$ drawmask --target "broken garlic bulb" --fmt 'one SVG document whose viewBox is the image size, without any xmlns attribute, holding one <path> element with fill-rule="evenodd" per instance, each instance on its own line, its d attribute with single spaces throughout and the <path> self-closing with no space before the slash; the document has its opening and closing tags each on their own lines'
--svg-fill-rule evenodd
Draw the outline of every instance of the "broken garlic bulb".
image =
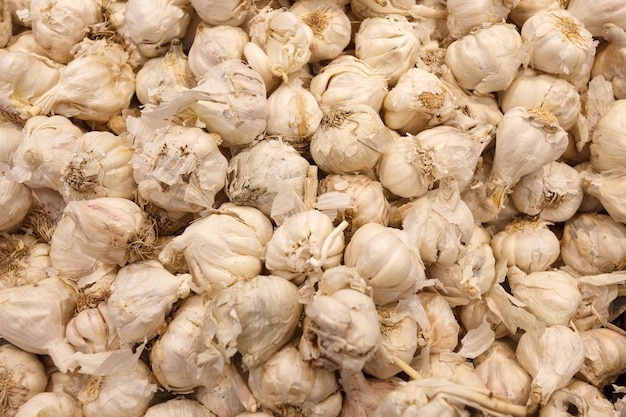
<svg viewBox="0 0 626 417">
<path fill-rule="evenodd" d="M 623 67 L 626 63 L 626 30 L 612 23 L 606 23 L 602 30 L 602 36 L 609 44 L 597 50 L 592 69 L 592 78 L 602 75 L 605 80 L 611 82 L 616 99 L 626 99 L 626 75 L 623 71 Z"/>
<path fill-rule="evenodd" d="M 106 352 L 120 348 L 119 339 L 118 335 L 109 315 L 109 308 L 105 302 L 102 302 L 95 307 L 91 308 L 86 308 L 77 313 L 68 323 L 65 330 L 65 336 L 70 344 L 74 346 L 77 351 L 88 354 Z"/>
<path fill-rule="evenodd" d="M 624 167 L 626 163 L 626 142 L 625 138 L 626 126 L 626 120 L 624 120 L 623 114 L 626 109 L 626 99 L 616 100 L 610 104 L 605 113 L 601 116 L 592 135 L 590 147 L 590 161 L 593 168 L 599 172 Z"/>
<path fill-rule="evenodd" d="M 600 417 L 616 415 L 616 407 L 605 395 L 598 387 L 587 383 L 577 378 L 573 378 L 566 386 L 555 391 L 550 397 L 547 403 L 543 405 L 539 411 L 539 417 L 568 417 L 572 415 L 572 412 L 590 417 Z"/>
</svg>

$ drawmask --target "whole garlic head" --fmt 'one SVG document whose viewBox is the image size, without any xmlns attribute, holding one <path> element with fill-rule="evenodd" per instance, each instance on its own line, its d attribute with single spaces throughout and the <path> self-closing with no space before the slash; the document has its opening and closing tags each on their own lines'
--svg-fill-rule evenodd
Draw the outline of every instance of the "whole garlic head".
<svg viewBox="0 0 626 417">
<path fill-rule="evenodd" d="M 0 345 L 0 374 L 2 377 L 0 380 L 0 390 L 8 394 L 0 401 L 0 408 L 7 417 L 14 417 L 21 407 L 25 403 L 34 396 L 44 391 L 46 387 L 47 377 L 44 366 L 35 354 L 23 350 L 9 343 Z"/>
<path fill-rule="evenodd" d="M 501 22 L 506 19 L 511 10 L 519 4 L 521 0 L 483 0 L 467 3 L 462 0 L 450 0 L 446 2 L 446 6 L 448 13 L 446 18 L 448 30 L 451 37 L 455 39 L 461 38 L 469 33 L 477 27 Z"/>
<path fill-rule="evenodd" d="M 624 167 L 626 160 L 626 142 L 624 132 L 626 132 L 626 122 L 622 116 L 626 108 L 626 98 L 612 102 L 604 114 L 600 118 L 592 135 L 589 147 L 591 153 L 590 160 L 592 167 L 597 171 L 606 171 L 611 169 Z"/>
<path fill-rule="evenodd" d="M 195 78 L 199 80 L 207 73 L 210 68 L 221 62 L 231 59 L 242 59 L 245 46 L 250 39 L 248 35 L 242 28 L 228 25 L 222 25 L 212 26 L 202 22 L 196 28 L 193 42 L 188 53 L 188 65 Z"/>
</svg>

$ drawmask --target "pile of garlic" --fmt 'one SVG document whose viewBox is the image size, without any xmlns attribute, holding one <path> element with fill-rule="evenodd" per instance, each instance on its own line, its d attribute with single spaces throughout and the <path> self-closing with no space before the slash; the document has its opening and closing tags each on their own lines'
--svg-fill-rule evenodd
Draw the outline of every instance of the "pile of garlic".
<svg viewBox="0 0 626 417">
<path fill-rule="evenodd" d="M 247 417 L 537 416 L 620 416 L 626 414 L 626 325 L 626 201 L 621 193 L 626 174 L 626 4 L 621 0 L 425 0 L 421 1 L 325 0 L 0 0 L 0 415 L 10 417 L 156 417 L 160 416 Z"/>
</svg>

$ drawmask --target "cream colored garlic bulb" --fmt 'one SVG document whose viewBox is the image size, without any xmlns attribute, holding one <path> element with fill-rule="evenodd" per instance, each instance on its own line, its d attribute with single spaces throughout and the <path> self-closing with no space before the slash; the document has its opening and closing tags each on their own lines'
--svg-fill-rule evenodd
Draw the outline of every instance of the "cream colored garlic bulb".
<svg viewBox="0 0 626 417">
<path fill-rule="evenodd" d="M 567 4 L 567 11 L 569 12 L 582 22 L 587 29 L 591 32 L 593 36 L 600 37 L 602 34 L 603 26 L 608 23 L 612 23 L 622 28 L 626 27 L 626 5 L 619 1 L 611 0 L 602 0 L 591 2 L 588 0 L 570 0 Z"/>
<path fill-rule="evenodd" d="M 402 73 L 394 87 L 386 94 L 382 104 L 383 114 L 383 119 L 388 127 L 402 133 L 408 133 L 415 134 L 427 128 L 445 123 L 454 115 L 455 104 L 454 97 L 441 79 L 434 74 L 424 69 L 416 67 L 407 70 Z"/>
<path fill-rule="evenodd" d="M 477 28 L 451 43 L 446 50 L 445 62 L 461 87 L 483 94 L 504 90 L 513 82 L 521 65 L 525 65 L 528 60 L 526 51 L 523 47 L 524 42 L 517 29 L 513 24 L 505 23 L 495 23 L 489 26 Z"/>
<path fill-rule="evenodd" d="M 566 9 L 556 9 L 543 11 L 535 14 L 527 19 L 521 28 L 521 38 L 528 46 L 530 55 L 529 64 L 531 68 L 561 77 L 570 82 L 579 92 L 586 86 L 590 79 L 597 43 L 593 36 L 583 23 Z"/>
<path fill-rule="evenodd" d="M 614 92 L 615 98 L 620 99 L 626 99 L 626 75 L 623 70 L 624 65 L 626 65 L 626 30 L 612 23 L 604 24 L 602 31 L 602 37 L 609 42 L 607 45 L 597 50 L 592 69 L 592 78 L 601 75 L 608 81 L 610 81 Z"/>
<path fill-rule="evenodd" d="M 401 75 L 414 66 L 417 60 L 420 42 L 413 32 L 412 26 L 404 16 L 391 16 L 366 18 L 361 22 L 357 31 L 354 36 L 355 56 L 371 66 L 376 70 L 384 75 L 389 86 L 395 86 Z"/>
<path fill-rule="evenodd" d="M 191 71 L 198 80 L 202 78 L 208 71 L 212 67 L 223 61 L 231 59 L 242 59 L 244 48 L 250 39 L 248 35 L 242 28 L 228 25 L 220 25 L 214 26 L 201 22 L 196 28 L 193 42 L 188 53 L 188 64 Z"/>
<path fill-rule="evenodd" d="M 248 384 L 251 391 L 258 400 L 261 406 L 271 410 L 289 409 L 293 413 L 300 412 L 304 415 L 315 415 L 333 417 L 339 416 L 342 408 L 342 398 L 336 376 L 333 372 L 317 367 L 306 361 L 302 354 L 295 345 L 288 344 L 269 358 L 266 362 L 250 369 L 248 379 Z"/>
<path fill-rule="evenodd" d="M 32 28 L 33 34 L 38 43 L 46 50 L 46 54 L 53 60 L 64 64 L 72 60 L 74 55 L 72 48 L 84 38 L 90 31 L 90 26 L 102 22 L 101 0 L 89 0 L 79 3 L 69 0 L 30 0 L 28 18 Z"/>
<path fill-rule="evenodd" d="M 295 284 L 281 277 L 270 275 L 259 275 L 250 279 L 236 282 L 232 285 L 219 291 L 208 301 L 204 318 L 204 344 L 215 343 L 227 360 L 233 357 L 237 352 L 241 354 L 244 368 L 251 368 L 261 364 L 287 344 L 294 334 L 298 325 L 303 306 L 298 302 L 298 290 Z"/>
<path fill-rule="evenodd" d="M 62 392 L 41 392 L 31 398 L 19 408 L 14 417 L 34 417 L 44 415 L 48 417 L 83 417 L 83 413 L 79 402 L 69 394 Z"/>
<path fill-rule="evenodd" d="M 624 242 L 626 235 L 626 224 L 614 221 L 608 214 L 591 214 L 583 213 L 575 216 L 565 222 L 561 242 L 561 256 L 565 264 L 569 266 L 582 275 L 605 273 L 623 269 L 626 256 L 626 246 Z"/>
<path fill-rule="evenodd" d="M 4 117 L 0 117 L 0 137 L 1 141 L 0 148 L 0 164 L 9 164 L 11 156 L 15 151 L 22 140 L 22 131 L 23 125 L 17 122 L 11 121 Z"/>
<path fill-rule="evenodd" d="M 623 373 L 626 368 L 626 357 L 623 353 L 626 346 L 626 336 L 618 331 L 603 327 L 601 328 L 594 328 L 581 332 L 581 336 L 585 349 L 585 360 L 583 365 L 579 372 L 579 377 L 589 383 L 601 389 L 614 382 L 619 375 Z"/>
<path fill-rule="evenodd" d="M 461 0 L 450 0 L 446 2 L 447 13 L 447 25 L 450 36 L 456 39 L 460 38 L 468 34 L 475 28 L 504 21 L 513 8 L 517 6 L 520 0 L 483 0 L 469 4 Z"/>
<path fill-rule="evenodd" d="M 561 8 L 561 0 L 519 0 L 515 6 L 511 10 L 508 16 L 509 19 L 520 28 L 521 28 L 526 20 L 534 14 L 547 10 L 555 10 Z"/>
<path fill-rule="evenodd" d="M 47 268 L 51 267 L 51 262 L 49 256 L 50 246 L 48 243 L 39 241 L 37 238 L 30 234 L 4 234 L 0 239 L 0 253 L 3 259 L 2 267 L 0 265 L 0 288 L 13 287 L 22 285 L 35 283 L 49 276 L 50 272 Z"/>
<path fill-rule="evenodd" d="M 325 60 L 332 60 L 341 54 L 351 41 L 352 36 L 351 23 L 349 18 L 341 4 L 334 0 L 312 0 L 314 1 L 295 2 L 289 7 L 289 11 L 294 14 L 305 24 L 311 28 L 313 35 L 310 45 L 311 54 L 310 58 L 310 62 L 317 62 Z"/>
<path fill-rule="evenodd" d="M 419 321 L 420 327 L 418 331 L 418 355 L 423 349 L 430 354 L 434 354 L 442 352 L 451 352 L 456 348 L 460 340 L 460 326 L 456 319 L 453 311 L 450 305 L 446 300 L 444 296 L 434 292 L 424 291 L 420 291 L 416 294 L 426 315 L 427 323 Z"/>
<path fill-rule="evenodd" d="M 132 174 L 137 184 L 137 191 L 141 198 L 168 211 L 177 213 L 188 212 L 198 213 L 202 210 L 212 208 L 216 194 L 226 186 L 227 158 L 220 151 L 219 146 L 221 139 L 218 134 L 207 132 L 201 128 L 171 125 L 161 129 L 153 130 L 140 119 L 129 120 L 129 130 L 135 137 L 134 146 L 135 150 L 131 158 Z"/>
<path fill-rule="evenodd" d="M 572 378 L 572 380 L 564 387 L 554 392 L 546 404 L 542 406 L 539 412 L 539 417 L 563 417 L 572 416 L 571 412 L 581 413 L 590 417 L 599 417 L 616 415 L 617 408 L 598 387 L 587 383 L 577 378 Z"/>
<path fill-rule="evenodd" d="M 31 191 L 29 187 L 23 184 L 8 178 L 4 171 L 0 170 L 0 190 L 2 190 L 0 196 L 0 209 L 4 214 L 0 220 L 0 232 L 8 232 L 17 228 L 24 219 L 30 209 L 33 200 Z"/>
<path fill-rule="evenodd" d="M 248 42 L 244 47 L 244 53 L 243 51 L 244 58 L 247 63 L 254 71 L 260 75 L 262 79 L 267 92 L 272 92 L 277 86 L 281 84 L 283 80 L 277 77 L 272 73 L 270 60 L 266 53 L 262 47 L 253 42 Z"/>
<path fill-rule="evenodd" d="M 367 105 L 377 112 L 381 111 L 383 99 L 388 91 L 388 86 L 385 76 L 364 61 L 352 55 L 342 54 L 323 67 L 312 79 L 310 85 L 310 91 L 316 98 L 323 109 L 353 108 L 359 105 Z"/>
<path fill-rule="evenodd" d="M 187 417 L 214 417 L 214 415 L 205 407 L 197 401 L 190 399 L 180 397 L 182 398 L 176 398 L 160 403 L 152 405 L 147 409 L 143 417 L 163 417 L 175 415 L 183 415 Z"/>
<path fill-rule="evenodd" d="M 238 389 L 231 384 L 226 376 L 220 376 L 213 372 L 213 380 L 210 387 L 202 386 L 198 387 L 195 391 L 195 398 L 205 407 L 218 417 L 235 417 L 246 410 L 238 396 Z M 256 400 L 253 402 L 256 404 Z"/>
<path fill-rule="evenodd" d="M 85 39 L 76 45 L 76 52 L 72 60 L 60 72 L 59 80 L 56 85 L 40 97 L 34 104 L 40 108 L 42 114 L 57 114 L 82 120 L 105 122 L 128 107 L 135 91 L 135 75 L 131 66 L 127 63 L 128 54 L 121 45 L 104 39 L 96 40 Z M 96 89 L 92 86 L 97 85 L 101 87 Z"/>
<path fill-rule="evenodd" d="M 77 396 L 78 401 L 82 406 L 84 417 L 140 417 L 145 414 L 157 390 L 157 385 L 148 366 L 141 361 L 136 361 L 133 368 L 106 376 L 92 376 L 82 387 Z"/>
<path fill-rule="evenodd" d="M 120 348 L 119 337 L 109 314 L 109 308 L 105 302 L 102 302 L 95 307 L 83 309 L 74 316 L 68 323 L 66 327 L 65 334 L 68 341 L 75 347 L 77 351 L 88 354 L 106 352 Z"/>
<path fill-rule="evenodd" d="M 189 225 L 184 232 L 167 243 L 159 254 L 159 259 L 169 270 L 188 270 L 193 278 L 193 290 L 197 293 L 211 292 L 231 285 L 237 281 L 253 278 L 261 272 L 267 244 L 273 233 L 272 223 L 261 211 L 251 207 L 238 207 L 231 203 L 224 203 L 218 212 L 210 214 L 197 220 Z"/>
<path fill-rule="evenodd" d="M 550 223 L 544 220 L 536 218 L 520 218 L 510 223 L 501 231 L 495 234 L 490 242 L 495 259 L 505 261 L 509 267 L 515 266 L 527 273 L 547 270 L 560 256 L 560 241 L 554 232 L 549 228 Z"/>
<path fill-rule="evenodd" d="M 378 315 L 374 302 L 371 297 L 353 289 L 345 288 L 328 295 L 317 295 L 305 308 L 305 317 L 303 327 L 303 334 L 300 340 L 299 347 L 306 361 L 316 366 L 332 371 L 340 369 L 353 373 L 361 370 L 366 362 L 371 358 L 381 342 L 381 333 Z M 329 310 L 333 312 L 332 316 L 328 315 Z"/>
<path fill-rule="evenodd" d="M 255 207 L 268 216 L 272 213 L 272 205 L 277 194 L 282 190 L 292 189 L 299 198 L 304 199 L 304 192 L 305 180 L 309 172 L 310 164 L 293 146 L 285 143 L 278 139 L 264 139 L 249 147 L 243 149 L 229 160 L 227 176 L 227 186 L 224 191 L 230 200 L 237 204 Z"/>
<path fill-rule="evenodd" d="M 214 26 L 223 25 L 240 26 L 249 17 L 252 7 L 252 0 L 190 0 L 191 4 L 198 15 L 203 21 Z"/>
<path fill-rule="evenodd" d="M 493 200 L 490 196 L 491 192 L 487 186 L 492 167 L 492 153 L 494 149 L 492 148 L 484 152 L 482 156 L 478 158 L 473 177 L 467 187 L 461 192 L 461 196 L 472 212 L 476 221 L 483 223 L 493 222 L 496 218 L 501 219 L 505 218 L 504 223 L 506 223 L 506 216 L 504 216 L 504 212 L 509 206 L 514 208 L 509 199 L 505 203 L 505 208 L 496 207 Z"/>
<path fill-rule="evenodd" d="M 626 109 L 626 99 L 614 101 L 608 108 L 606 112 L 602 115 L 592 135 L 591 142 L 589 147 L 591 154 L 590 159 L 592 167 L 597 171 L 606 171 L 611 169 L 624 167 L 626 163 L 626 142 L 624 132 L 626 132 L 626 120 L 622 117 L 623 113 Z"/>
<path fill-rule="evenodd" d="M 583 190 L 590 195 L 598 199 L 602 206 L 611 217 L 617 222 L 626 223 L 626 213 L 624 196 L 620 191 L 621 185 L 626 179 L 626 170 L 621 168 L 614 169 L 597 173 L 590 169 L 581 171 L 580 175 Z"/>
<path fill-rule="evenodd" d="M 344 264 L 349 267 L 354 267 L 373 289 L 372 297 L 375 304 L 382 306 L 407 297 L 416 291 L 418 285 L 425 281 L 424 267 L 418 251 L 407 242 L 407 236 L 398 230 L 375 223 L 368 223 L 359 228 L 354 234 L 345 249 L 344 256 Z"/>
<path fill-rule="evenodd" d="M 11 12 L 9 5 L 3 4 L 0 10 L 0 47 L 5 48 L 12 36 L 13 28 Z"/>
<path fill-rule="evenodd" d="M 497 127 L 496 133 L 495 150 L 489 184 L 496 207 L 501 207 L 506 199 L 506 195 L 519 180 L 524 176 L 559 158 L 564 152 L 568 143 L 568 135 L 559 124 L 555 115 L 544 108 L 519 106 L 508 110 L 504 115 Z"/>
<path fill-rule="evenodd" d="M 37 394 L 45 390 L 47 382 L 47 377 L 44 366 L 35 354 L 20 349 L 9 343 L 0 345 L 0 391 L 5 393 L 0 401 L 0 411 L 7 417 L 14 417 L 24 403 Z"/>
<path fill-rule="evenodd" d="M 168 50 L 163 56 L 155 57 L 146 61 L 138 71 L 135 78 L 135 87 L 137 99 L 143 104 L 151 103 L 158 104 L 163 101 L 164 97 L 182 88 L 193 88 L 196 84 L 196 80 L 193 73 L 191 72 L 189 59 L 183 50 L 183 46 L 180 40 L 176 39 L 171 42 Z"/>
<path fill-rule="evenodd" d="M 580 95 L 573 85 L 566 80 L 544 73 L 540 73 L 528 68 L 519 71 L 516 77 L 506 90 L 499 92 L 499 100 L 501 107 L 504 112 L 516 106 L 541 107 L 551 111 L 557 118 L 561 127 L 565 130 L 570 130 L 577 121 L 581 108 L 581 100 Z"/>
<path fill-rule="evenodd" d="M 436 27 L 440 24 L 445 24 L 445 18 L 447 14 L 445 6 L 439 2 L 417 2 L 413 0 L 395 0 L 387 2 L 381 2 L 369 0 L 350 0 L 350 8 L 357 18 L 361 20 L 368 17 L 379 17 L 389 15 L 398 15 L 412 17 L 416 20 L 422 21 L 428 26 L 431 31 L 435 32 L 432 26 Z"/>
<path fill-rule="evenodd" d="M 393 133 L 383 122 L 377 112 L 367 105 L 356 105 L 349 108 L 326 111 L 318 128 L 311 138 L 310 148 L 311 156 L 320 169 L 328 174 L 339 174 L 363 172 L 372 169 L 377 163 L 382 153 L 386 151 L 393 138 Z"/>
</svg>

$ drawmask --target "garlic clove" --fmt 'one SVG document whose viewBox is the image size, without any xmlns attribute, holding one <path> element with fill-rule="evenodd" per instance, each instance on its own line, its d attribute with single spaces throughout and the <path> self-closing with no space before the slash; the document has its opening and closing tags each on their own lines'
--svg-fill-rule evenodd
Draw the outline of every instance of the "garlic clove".
<svg viewBox="0 0 626 417">
<path fill-rule="evenodd" d="M 606 111 L 600 118 L 592 135 L 590 147 L 591 156 L 590 161 L 593 168 L 598 172 L 624 167 L 626 159 L 626 142 L 624 139 L 624 133 L 626 130 L 626 122 L 621 116 L 626 108 L 626 100 L 617 100 L 610 104 Z"/>
</svg>

